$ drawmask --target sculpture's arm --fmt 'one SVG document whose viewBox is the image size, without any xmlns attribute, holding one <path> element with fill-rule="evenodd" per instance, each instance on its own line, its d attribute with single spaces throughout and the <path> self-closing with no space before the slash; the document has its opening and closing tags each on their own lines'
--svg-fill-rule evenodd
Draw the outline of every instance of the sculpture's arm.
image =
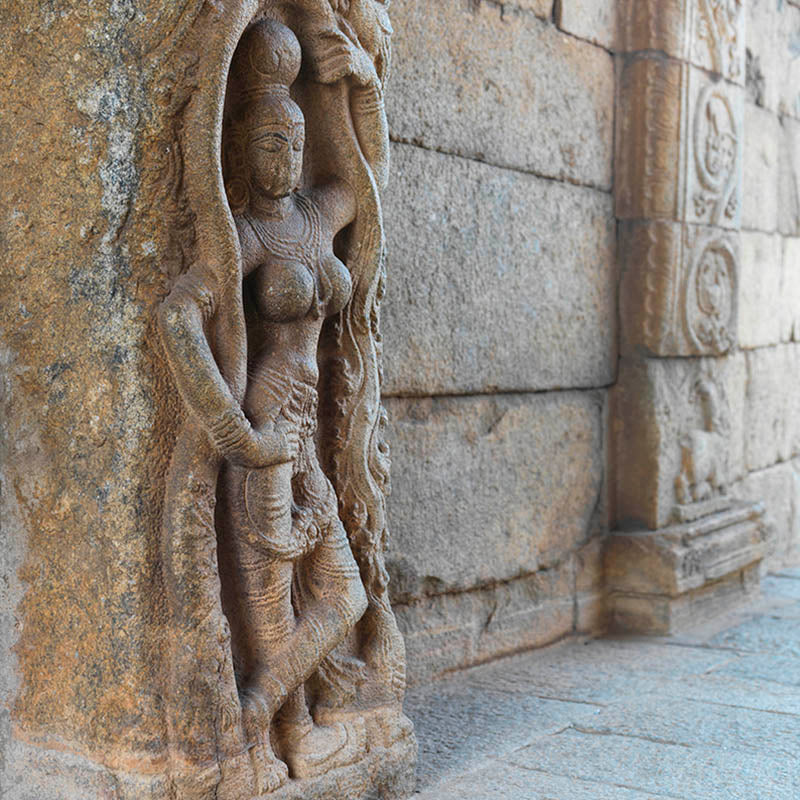
<svg viewBox="0 0 800 800">
<path fill-rule="evenodd" d="M 355 192 L 347 181 L 336 179 L 314 189 L 314 196 L 334 236 L 354 221 L 357 211 L 357 201 Z"/>
<path fill-rule="evenodd" d="M 207 431 L 220 454 L 234 462 L 255 468 L 268 466 L 291 460 L 296 443 L 281 432 L 264 433 L 255 430 L 236 401 L 220 372 L 212 353 L 204 329 L 204 324 L 213 312 L 213 304 L 209 293 L 189 273 L 182 275 L 159 309 L 158 325 L 167 354 L 167 359 L 179 391 L 186 405 Z"/>
</svg>

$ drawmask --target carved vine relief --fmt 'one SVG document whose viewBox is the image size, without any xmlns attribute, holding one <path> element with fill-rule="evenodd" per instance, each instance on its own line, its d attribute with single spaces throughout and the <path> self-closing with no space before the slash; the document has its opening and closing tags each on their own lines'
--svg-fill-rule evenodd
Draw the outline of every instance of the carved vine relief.
<svg viewBox="0 0 800 800">
<path fill-rule="evenodd" d="M 738 80 L 742 77 L 741 34 L 740 27 L 743 14 L 743 0 L 698 0 L 698 17 L 695 41 L 697 49 L 701 55 L 704 50 L 709 53 L 711 61 L 710 66 L 716 72 L 734 81 Z"/>
<path fill-rule="evenodd" d="M 411 739 L 410 723 L 403 717 L 404 647 L 387 595 L 385 498 L 389 466 L 380 396 L 379 310 L 384 288 L 383 237 L 379 194 L 388 174 L 388 137 L 383 102 L 391 33 L 385 0 L 288 0 L 255 6 L 221 72 L 224 91 L 204 105 L 192 99 L 211 55 L 203 53 L 185 68 L 185 103 L 179 103 L 168 181 L 174 187 L 182 244 L 158 320 L 172 379 L 186 407 L 167 479 L 162 546 L 167 601 L 173 623 L 167 704 L 176 783 L 191 784 L 192 765 L 217 761 L 231 797 L 274 791 L 290 778 L 314 778 L 363 760 L 371 750 Z M 217 163 L 205 163 L 198 153 L 218 153 Z M 211 23 L 222 18 L 212 7 L 204 10 Z M 224 57 L 227 34 L 218 37 Z"/>
<path fill-rule="evenodd" d="M 717 83 L 706 87 L 699 96 L 695 113 L 693 134 L 696 172 L 698 179 L 698 187 L 693 196 L 694 210 L 698 219 L 716 224 L 728 222 L 736 218 L 739 202 L 738 171 L 741 154 L 741 134 L 731 99 Z"/>
</svg>

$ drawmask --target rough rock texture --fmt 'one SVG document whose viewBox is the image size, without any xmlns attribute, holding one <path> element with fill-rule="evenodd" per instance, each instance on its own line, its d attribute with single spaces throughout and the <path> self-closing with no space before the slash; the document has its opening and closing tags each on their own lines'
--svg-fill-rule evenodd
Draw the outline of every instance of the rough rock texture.
<svg viewBox="0 0 800 800">
<path fill-rule="evenodd" d="M 555 17 L 557 25 L 562 31 L 593 42 L 612 51 L 616 50 L 618 13 L 616 0 L 558 0 Z"/>
<path fill-rule="evenodd" d="M 388 105 L 391 134 L 396 139 L 502 166 L 607 189 L 611 186 L 614 82 L 613 61 L 606 51 L 560 33 L 531 13 L 490 2 L 471 3 L 464 0 L 440 0 L 432 16 L 428 0 L 397 0 L 393 5 L 396 57 L 399 64 Z"/>
<path fill-rule="evenodd" d="M 616 270 L 613 215 L 609 195 L 593 190 L 561 184 L 404 145 L 395 145 L 392 152 L 396 186 L 388 192 L 386 210 L 391 280 L 385 312 L 386 372 L 385 394 L 426 394 L 534 390 L 568 387 L 597 387 L 613 383 L 616 365 Z"/>
<path fill-rule="evenodd" d="M 577 597 L 601 593 L 591 575 L 600 553 L 591 548 L 584 553 L 580 589 L 576 585 L 577 558 L 592 530 L 602 526 L 603 492 L 603 394 L 567 392 L 544 395 L 502 395 L 492 398 L 393 399 L 388 401 L 395 461 L 407 467 L 395 474 L 389 510 L 395 536 L 388 563 L 401 626 L 407 638 L 411 681 L 499 653 L 553 640 L 574 628 Z M 601 624 L 602 609 L 586 609 L 584 624 L 591 630 Z"/>
<path fill-rule="evenodd" d="M 79 800 L 100 797 L 189 800 L 250 800 L 291 779 L 276 797 L 398 797 L 408 793 L 415 751 L 412 727 L 402 715 L 403 643 L 388 601 L 383 561 L 386 449 L 381 436 L 379 310 L 384 275 L 379 188 L 385 182 L 388 135 L 382 99 L 390 29 L 383 3 L 353 3 L 337 17 L 332 5 L 305 1 L 269 8 L 270 19 L 244 31 L 261 11 L 256 0 L 145 2 L 51 4 L 21 2 L 0 10 L 2 216 L 0 288 L 2 594 L 0 598 L 1 792 L 4 797 Z M 334 316 L 350 333 L 323 349 L 322 412 L 316 408 L 317 352 L 323 321 Z M 282 298 L 250 290 L 244 310 L 243 270 L 255 281 L 287 259 L 301 270 L 277 269 Z M 337 72 L 325 74 L 325 42 L 335 34 L 352 44 Z M 257 231 L 256 187 L 268 230 L 260 248 L 241 233 L 244 211 Z M 231 509 L 245 505 L 250 525 L 235 529 Z M 222 462 L 226 482 L 245 469 L 238 495 L 219 479 Z M 333 259 L 333 238 L 348 225 L 347 239 Z M 249 352 L 267 353 L 267 371 L 259 371 Z M 271 155 L 264 154 L 264 123 L 271 123 Z M 231 155 L 245 138 L 246 160 Z"/>
<path fill-rule="evenodd" d="M 395 458 L 409 466 L 394 478 L 390 509 L 395 531 L 389 567 L 395 576 L 393 592 L 416 597 L 425 592 L 461 591 L 481 584 L 509 580 L 562 562 L 584 542 L 595 511 L 602 498 L 603 462 L 602 429 L 603 394 L 566 392 L 544 395 L 499 395 L 493 398 L 392 399 L 388 404 Z"/>
</svg>

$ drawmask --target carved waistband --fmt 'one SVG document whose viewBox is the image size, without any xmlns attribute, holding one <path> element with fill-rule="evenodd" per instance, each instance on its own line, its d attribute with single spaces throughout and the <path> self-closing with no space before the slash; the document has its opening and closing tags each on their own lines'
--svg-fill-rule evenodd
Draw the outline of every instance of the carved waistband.
<svg viewBox="0 0 800 800">
<path fill-rule="evenodd" d="M 261 391 L 265 396 L 263 401 L 273 406 L 274 412 L 268 415 L 275 420 L 280 416 L 299 427 L 301 436 L 305 437 L 313 435 L 317 428 L 318 395 L 316 387 L 302 381 L 289 377 L 278 371 L 267 368 L 259 370 L 258 375 L 251 375 L 250 379 L 258 384 Z"/>
</svg>

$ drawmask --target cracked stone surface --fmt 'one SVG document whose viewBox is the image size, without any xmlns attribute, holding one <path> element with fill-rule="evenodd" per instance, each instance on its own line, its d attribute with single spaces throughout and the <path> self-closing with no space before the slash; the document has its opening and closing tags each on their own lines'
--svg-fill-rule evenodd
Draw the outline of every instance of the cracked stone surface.
<svg viewBox="0 0 800 800">
<path fill-rule="evenodd" d="M 407 701 L 407 710 L 417 726 L 421 753 L 416 800 L 747 800 L 788 800 L 800 794 L 800 570 L 788 569 L 763 579 L 763 596 L 755 605 L 678 636 L 662 638 L 571 639 L 551 647 L 477 667 L 412 692 Z"/>
</svg>

